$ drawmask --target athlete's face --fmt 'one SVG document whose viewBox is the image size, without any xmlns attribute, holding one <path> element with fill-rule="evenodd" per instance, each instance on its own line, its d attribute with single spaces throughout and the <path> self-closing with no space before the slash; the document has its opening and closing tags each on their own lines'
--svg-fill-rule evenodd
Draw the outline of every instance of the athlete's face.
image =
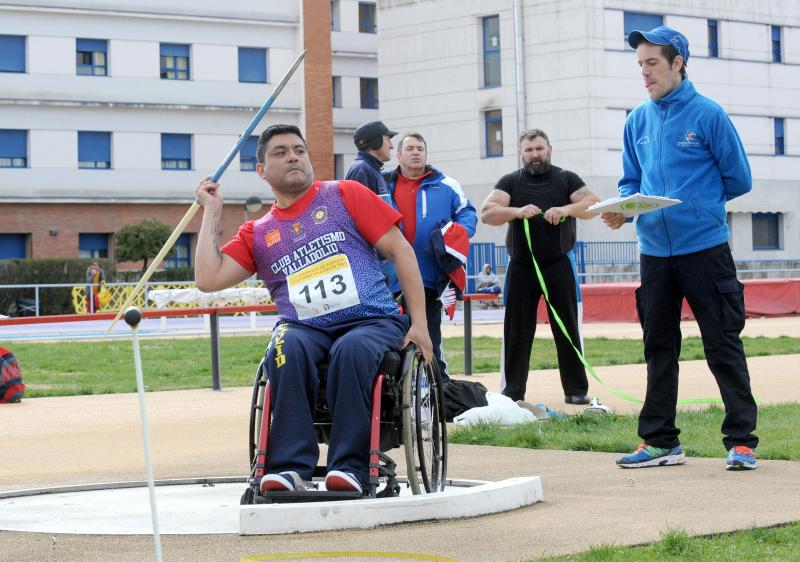
<svg viewBox="0 0 800 562">
<path fill-rule="evenodd" d="M 314 178 L 313 169 L 309 159 L 306 145 L 302 138 L 292 133 L 274 135 L 269 141 L 265 150 L 264 164 L 258 163 L 256 169 L 260 176 L 269 183 L 274 191 L 289 195 L 302 192 L 310 186 Z"/>
<path fill-rule="evenodd" d="M 550 168 L 552 149 L 551 145 L 540 135 L 532 139 L 523 139 L 520 145 L 520 155 L 524 163 L 525 168 L 532 174 L 536 175 L 544 173 Z"/>
<path fill-rule="evenodd" d="M 680 69 L 683 63 L 683 58 L 679 55 L 674 58 L 671 65 L 662 53 L 661 46 L 642 41 L 636 48 L 637 59 L 640 67 L 645 86 L 651 99 L 656 100 L 660 99 L 668 94 L 680 85 L 682 79 Z"/>
</svg>

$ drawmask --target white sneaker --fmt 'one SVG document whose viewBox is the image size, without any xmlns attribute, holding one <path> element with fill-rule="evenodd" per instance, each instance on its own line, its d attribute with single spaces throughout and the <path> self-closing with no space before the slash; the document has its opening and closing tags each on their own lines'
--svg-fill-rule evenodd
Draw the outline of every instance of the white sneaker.
<svg viewBox="0 0 800 562">
<path fill-rule="evenodd" d="M 345 491 L 358 492 L 359 494 L 363 494 L 362 488 L 360 484 L 353 474 L 336 470 L 329 471 L 325 479 L 325 488 L 329 491 Z"/>
<path fill-rule="evenodd" d="M 289 471 L 276 474 L 268 474 L 263 476 L 259 488 L 262 494 L 268 491 L 302 491 L 308 489 L 308 485 L 304 482 L 298 473 L 293 471 Z"/>
</svg>

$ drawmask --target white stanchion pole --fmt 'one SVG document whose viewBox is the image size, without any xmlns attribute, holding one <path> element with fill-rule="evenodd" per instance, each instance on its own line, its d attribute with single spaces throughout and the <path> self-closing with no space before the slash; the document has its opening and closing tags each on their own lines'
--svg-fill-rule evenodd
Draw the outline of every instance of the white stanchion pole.
<svg viewBox="0 0 800 562">
<path fill-rule="evenodd" d="M 124 318 L 126 323 L 131 327 L 134 356 L 134 362 L 140 409 L 140 414 L 143 439 L 148 487 L 155 547 L 156 561 L 162 562 L 162 553 L 155 490 L 151 449 L 149 438 L 148 423 L 144 395 L 144 388 L 138 332 L 138 326 L 142 318 L 139 310 L 133 306 L 125 311 Z"/>
</svg>

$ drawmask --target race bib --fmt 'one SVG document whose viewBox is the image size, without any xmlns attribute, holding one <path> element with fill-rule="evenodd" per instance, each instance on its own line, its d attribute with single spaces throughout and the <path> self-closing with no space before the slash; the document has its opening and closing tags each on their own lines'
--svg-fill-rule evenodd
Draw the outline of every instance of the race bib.
<svg viewBox="0 0 800 562">
<path fill-rule="evenodd" d="M 346 255 L 339 254 L 307 267 L 286 277 L 290 300 L 294 307 L 300 320 L 321 316 L 339 310 L 361 304 L 350 264 Z"/>
</svg>

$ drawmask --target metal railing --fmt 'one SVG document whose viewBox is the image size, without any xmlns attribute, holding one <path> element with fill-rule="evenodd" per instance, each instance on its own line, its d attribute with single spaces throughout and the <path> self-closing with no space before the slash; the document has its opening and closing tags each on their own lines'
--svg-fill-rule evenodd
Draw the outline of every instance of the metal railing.
<svg viewBox="0 0 800 562">
<path fill-rule="evenodd" d="M 103 287 L 107 288 L 110 294 L 109 299 L 106 303 L 93 310 L 94 299 L 87 299 L 87 293 L 92 285 L 85 283 L 76 283 L 20 285 L 0 285 L 0 290 L 9 289 L 19 291 L 29 290 L 33 292 L 33 298 L 17 298 L 16 308 L 21 310 L 24 315 L 40 316 L 42 297 L 42 291 L 49 289 L 70 289 L 70 300 L 74 313 L 80 314 L 87 313 L 117 311 L 127 298 L 137 283 L 133 282 L 104 283 Z M 191 289 L 196 288 L 194 282 L 188 281 L 154 281 L 146 283 L 144 289 L 131 305 L 143 308 L 148 308 L 155 305 L 150 304 L 149 293 L 155 290 L 168 290 Z M 229 306 L 241 306 L 257 304 L 269 304 L 273 301 L 267 297 L 255 299 L 241 299 L 231 302 Z M 237 286 L 258 289 L 264 289 L 263 281 L 258 280 L 249 280 Z M 197 303 L 184 303 L 167 303 L 161 308 L 189 308 L 201 306 Z"/>
<path fill-rule="evenodd" d="M 596 241 L 578 241 L 573 249 L 580 283 L 597 283 L 634 282 L 639 280 L 639 264 L 640 258 L 637 241 Z M 496 275 L 502 279 L 507 269 L 509 257 L 505 246 L 492 243 L 471 243 L 467 265 L 468 281 L 467 292 L 475 292 L 475 279 L 486 263 L 490 264 Z M 743 279 L 774 278 L 800 278 L 800 266 L 794 267 L 797 262 L 789 260 L 738 260 L 737 264 L 738 278 Z"/>
</svg>

